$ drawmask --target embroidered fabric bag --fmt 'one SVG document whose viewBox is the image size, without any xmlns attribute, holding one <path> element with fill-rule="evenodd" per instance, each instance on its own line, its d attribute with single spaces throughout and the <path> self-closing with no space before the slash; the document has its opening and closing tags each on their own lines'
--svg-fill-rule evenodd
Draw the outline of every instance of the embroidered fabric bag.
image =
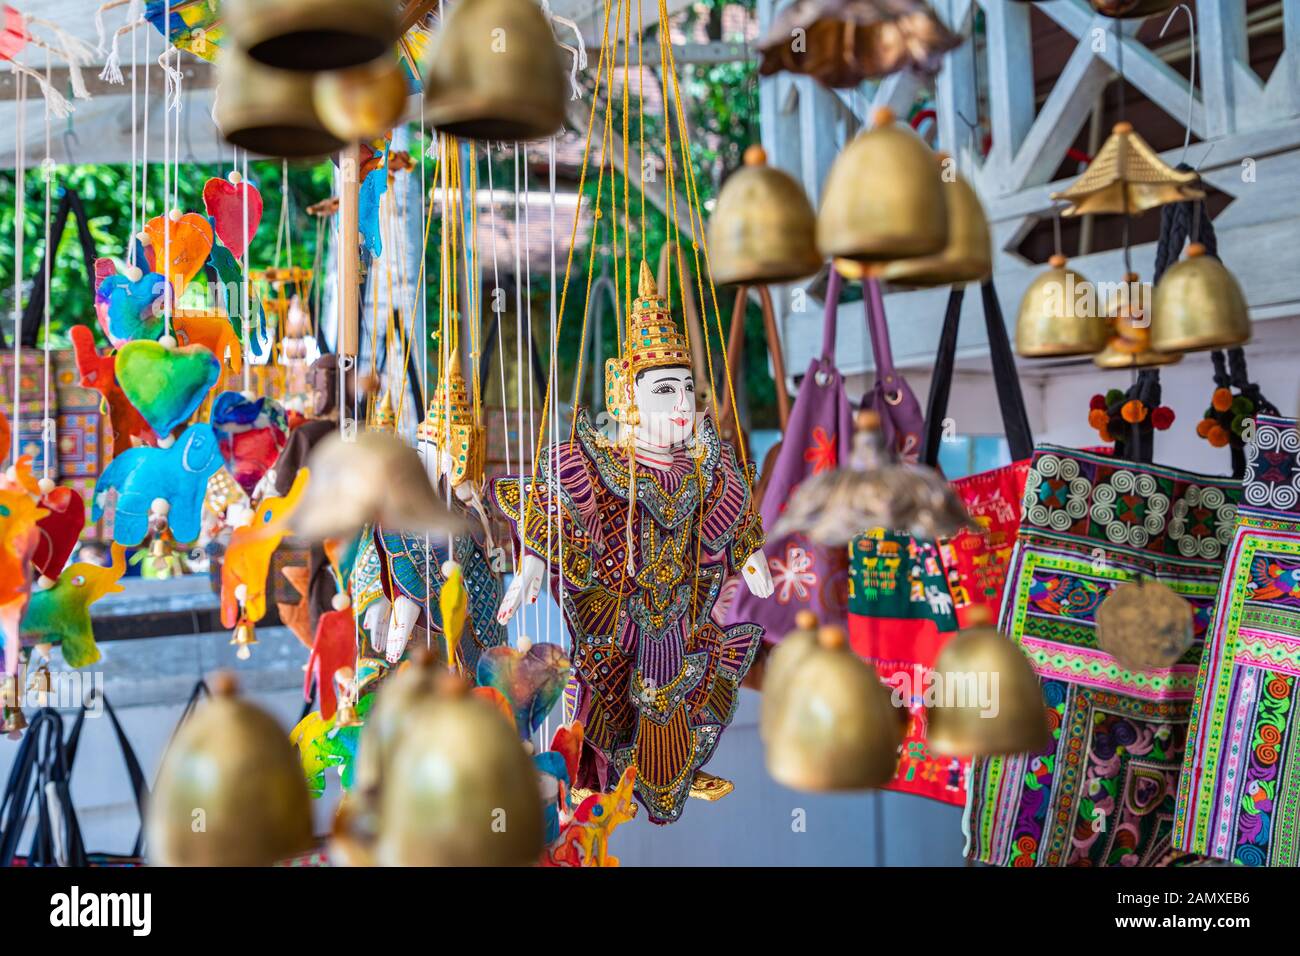
<svg viewBox="0 0 1300 956">
<path fill-rule="evenodd" d="M 1294 719 L 1300 682 L 1300 437 L 1293 419 L 1261 415 L 1256 421 L 1254 440 L 1245 446 L 1246 481 L 1236 529 L 1229 552 L 1201 665 L 1190 719 L 1193 729 L 1185 754 L 1177 798 L 1174 842 L 1178 849 L 1249 865 L 1294 866 L 1300 864 L 1300 744 Z"/>
<path fill-rule="evenodd" d="M 1240 482 L 1044 444 L 1036 450 L 1027 480 L 1021 527 L 1009 568 L 1000 628 L 1021 646 L 1040 677 L 1054 742 L 1049 751 L 974 761 L 967 808 L 968 856 L 983 862 L 1011 866 L 1148 865 L 1165 860 L 1170 853 L 1175 799 L 1204 637 L 1242 493 Z M 1116 585 L 1140 577 L 1155 578 L 1187 600 L 1194 609 L 1194 643 L 1173 667 L 1131 672 L 1097 646 L 1095 611 Z"/>
<path fill-rule="evenodd" d="M 995 385 L 1012 464 L 953 480 L 951 484 L 980 531 L 964 531 L 939 543 L 958 622 L 965 627 L 967 614 L 974 606 L 986 606 L 996 620 L 1000 610 L 1006 572 L 1021 517 L 1021 501 L 1033 446 L 1028 418 L 996 290 L 991 281 L 984 282 L 981 291 Z M 928 401 L 922 463 L 937 468 L 952 379 L 964 288 L 954 288 L 950 294 Z"/>
</svg>

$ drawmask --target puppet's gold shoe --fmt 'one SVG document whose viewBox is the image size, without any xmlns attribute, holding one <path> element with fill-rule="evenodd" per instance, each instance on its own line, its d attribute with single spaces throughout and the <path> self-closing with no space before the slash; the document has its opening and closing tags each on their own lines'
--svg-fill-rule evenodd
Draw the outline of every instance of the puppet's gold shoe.
<svg viewBox="0 0 1300 956">
<path fill-rule="evenodd" d="M 724 778 L 700 770 L 696 772 L 691 785 L 690 797 L 712 802 L 721 799 L 734 791 L 735 787 L 733 782 Z"/>
</svg>

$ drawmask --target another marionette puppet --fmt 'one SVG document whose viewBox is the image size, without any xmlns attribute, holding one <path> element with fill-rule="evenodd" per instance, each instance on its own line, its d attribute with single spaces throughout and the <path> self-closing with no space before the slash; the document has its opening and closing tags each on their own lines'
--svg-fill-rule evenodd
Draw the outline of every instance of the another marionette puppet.
<svg viewBox="0 0 1300 956">
<path fill-rule="evenodd" d="M 724 578 L 739 573 L 753 594 L 767 598 L 773 591 L 760 520 L 751 507 L 751 475 L 743 469 L 733 448 L 720 440 L 711 417 L 697 415 L 688 346 L 643 262 L 623 356 L 606 363 L 606 403 L 618 427 L 618 440 L 610 441 L 581 409 L 577 412 L 574 437 L 562 436 L 540 455 L 534 478 L 497 478 L 490 492 L 522 542 L 521 568 L 499 608 L 498 620 L 505 623 L 526 600 L 533 603 L 546 576 L 561 606 L 573 643 L 571 656 L 577 681 L 576 717 L 587 729 L 576 787 L 604 791 L 611 789 L 627 767 L 636 767 L 636 794 L 657 824 L 677 820 L 689 794 L 715 800 L 732 789 L 731 783 L 702 772 L 737 707 L 739 685 L 754 657 L 763 629 L 749 622 L 726 627 L 713 612 Z"/>
<path fill-rule="evenodd" d="M 429 631 L 434 640 L 441 641 L 440 592 L 449 572 L 462 574 L 469 601 L 469 624 L 461 634 L 456 663 L 464 674 L 474 675 L 481 650 L 504 643 L 506 630 L 494 617 L 503 592 L 499 572 L 505 568 L 504 554 L 494 547 L 481 495 L 485 454 L 485 433 L 475 415 L 459 365 L 458 353 L 453 349 L 444 377 L 434 392 L 426 417 L 417 430 L 417 447 L 431 483 L 440 495 L 449 493 L 451 507 L 462 514 L 467 528 L 481 527 L 482 535 L 468 530 L 455 536 L 450 554 L 447 537 L 389 531 L 377 526 L 372 536 L 377 550 L 384 593 L 391 605 L 383 653 L 390 664 L 400 660 L 416 627 Z M 367 622 L 377 632 L 382 609 Z M 447 564 L 449 556 L 460 570 Z"/>
</svg>

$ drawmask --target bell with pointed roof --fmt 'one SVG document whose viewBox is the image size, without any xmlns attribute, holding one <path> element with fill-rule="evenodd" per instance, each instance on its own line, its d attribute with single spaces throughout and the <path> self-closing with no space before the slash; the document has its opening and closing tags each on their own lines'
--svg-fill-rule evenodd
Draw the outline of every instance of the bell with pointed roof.
<svg viewBox="0 0 1300 956">
<path fill-rule="evenodd" d="M 484 471 L 486 450 L 486 433 L 482 425 L 477 423 L 465 379 L 461 371 L 459 349 L 452 349 L 446 369 L 435 390 L 424 419 L 417 428 L 417 439 L 443 450 L 450 459 L 450 479 L 454 488 L 468 479 L 480 484 L 484 479 Z"/>
<path fill-rule="evenodd" d="M 396 414 L 391 401 L 390 392 L 386 389 L 372 413 L 370 426 L 373 430 L 389 432 L 396 432 Z"/>
</svg>

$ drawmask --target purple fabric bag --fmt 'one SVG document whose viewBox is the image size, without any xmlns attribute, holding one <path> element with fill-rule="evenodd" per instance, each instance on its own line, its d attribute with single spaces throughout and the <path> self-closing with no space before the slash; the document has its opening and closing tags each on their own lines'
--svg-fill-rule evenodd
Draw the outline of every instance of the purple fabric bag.
<svg viewBox="0 0 1300 956">
<path fill-rule="evenodd" d="M 882 432 L 888 447 L 896 448 L 904 460 L 914 463 L 919 459 L 924 431 L 924 417 L 918 400 L 908 384 L 895 370 L 880 285 L 876 280 L 867 280 L 864 285 L 864 300 L 876 374 L 874 385 L 862 398 L 861 409 L 874 411 L 880 416 Z"/>
<path fill-rule="evenodd" d="M 837 311 L 842 278 L 832 269 L 825 304 L 822 354 L 811 362 L 799 389 L 772 473 L 759 507 L 764 528 L 773 528 L 795 488 L 811 475 L 836 468 L 848 461 L 852 432 L 851 407 L 845 393 L 843 377 L 834 364 Z M 845 623 L 847 610 L 848 565 L 846 549 L 815 546 L 800 534 L 776 539 L 769 538 L 764 548 L 776 588 L 769 599 L 756 598 L 738 577 L 727 583 L 734 593 L 725 617 L 726 623 L 753 622 L 764 626 L 766 641 L 775 643 L 793 628 L 795 616 L 800 610 L 811 609 L 822 623 Z"/>
</svg>

